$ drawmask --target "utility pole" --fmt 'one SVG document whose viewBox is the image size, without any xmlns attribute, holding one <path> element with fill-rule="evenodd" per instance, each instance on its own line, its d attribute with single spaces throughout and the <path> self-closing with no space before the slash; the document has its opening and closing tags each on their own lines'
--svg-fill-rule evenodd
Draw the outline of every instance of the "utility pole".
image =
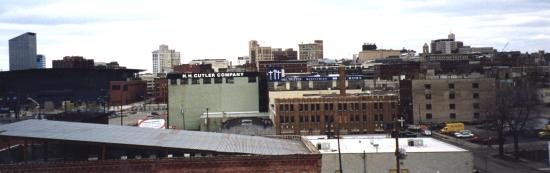
<svg viewBox="0 0 550 173">
<path fill-rule="evenodd" d="M 206 108 L 206 119 L 205 123 L 206 121 L 206 127 L 207 125 L 206 129 L 207 127 L 206 131 L 209 131 L 209 108 Z"/>
<path fill-rule="evenodd" d="M 400 160 L 399 143 L 399 137 L 400 125 L 402 125 L 404 120 L 401 118 L 402 119 L 398 119 L 396 116 L 395 123 L 395 139 L 396 147 L 395 151 L 396 163 L 396 167 L 397 173 L 401 173 L 400 168 Z"/>
</svg>

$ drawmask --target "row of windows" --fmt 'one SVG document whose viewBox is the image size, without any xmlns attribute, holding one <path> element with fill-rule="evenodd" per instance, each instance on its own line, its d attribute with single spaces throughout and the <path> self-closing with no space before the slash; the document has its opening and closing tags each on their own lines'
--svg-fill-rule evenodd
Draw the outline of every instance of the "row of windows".
<svg viewBox="0 0 550 173">
<path fill-rule="evenodd" d="M 349 110 L 359 110 L 361 109 L 366 110 L 367 108 L 367 103 L 338 103 L 337 105 L 337 109 L 340 110 L 344 110 L 344 111 L 348 110 L 348 104 L 351 109 Z M 299 104 L 299 111 L 320 111 L 320 104 Z M 294 111 L 294 105 L 292 104 L 282 104 L 280 105 L 279 106 L 279 110 L 282 111 Z M 324 110 L 334 110 L 334 104 L 324 104 Z M 383 103 L 374 103 L 374 109 L 383 109 L 384 105 Z M 395 110 L 396 104 L 395 102 L 391 102 L 391 108 Z"/>
<path fill-rule="evenodd" d="M 473 108 L 475 109 L 479 109 L 480 107 L 479 103 L 473 103 Z M 428 110 L 432 110 L 432 104 L 426 104 L 425 109 Z M 456 109 L 456 104 L 449 104 L 449 109 L 453 109 L 452 110 Z"/>
<path fill-rule="evenodd" d="M 424 86 L 426 90 L 430 90 L 432 88 L 431 84 L 424 84 Z M 479 88 L 479 83 L 472 83 L 472 88 L 477 89 Z M 450 83 L 449 85 L 448 83 L 448 87 L 449 89 L 453 89 L 455 88 L 455 84 L 454 83 Z"/>
<path fill-rule="evenodd" d="M 455 99 L 456 95 L 455 93 L 449 93 L 449 99 Z M 479 93 L 473 93 L 472 96 L 473 99 L 479 99 Z M 425 99 L 430 100 L 432 99 L 432 95 L 430 94 L 425 94 Z"/>
<path fill-rule="evenodd" d="M 298 118 L 298 122 L 303 123 L 313 122 L 316 123 L 320 122 L 320 116 L 318 115 L 313 115 L 309 116 L 297 116 Z M 350 115 L 349 117 L 349 121 L 352 122 L 359 122 L 364 121 L 362 122 L 367 122 L 367 116 L 366 114 L 360 115 L 356 114 L 358 115 Z M 281 116 L 280 119 L 280 123 L 294 123 L 295 121 L 295 116 Z M 374 117 L 374 121 L 384 121 L 384 117 L 383 114 L 375 114 Z M 325 115 L 324 118 L 325 118 L 325 122 L 334 122 L 334 118 L 333 116 Z"/>
<path fill-rule="evenodd" d="M 432 113 L 426 113 L 425 118 L 428 119 L 432 119 L 433 117 Z M 456 113 L 450 113 L 449 116 L 450 119 L 456 119 Z M 477 119 L 481 118 L 480 117 L 480 113 L 476 112 L 474 114 L 474 118 Z"/>
<path fill-rule="evenodd" d="M 224 78 L 221 78 L 217 77 L 215 78 L 202 78 L 202 84 L 212 84 L 212 82 L 215 84 L 222 84 Z M 227 84 L 231 84 L 235 83 L 234 78 L 235 77 L 225 77 L 225 83 Z M 201 78 L 192 78 L 191 80 L 191 84 L 194 85 L 200 84 L 200 82 Z M 255 76 L 248 76 L 248 83 L 256 83 L 257 81 Z M 188 85 L 189 83 L 189 79 L 180 79 L 179 85 Z M 170 84 L 172 85 L 174 85 L 178 84 L 177 81 L 177 79 L 170 79 Z"/>
</svg>

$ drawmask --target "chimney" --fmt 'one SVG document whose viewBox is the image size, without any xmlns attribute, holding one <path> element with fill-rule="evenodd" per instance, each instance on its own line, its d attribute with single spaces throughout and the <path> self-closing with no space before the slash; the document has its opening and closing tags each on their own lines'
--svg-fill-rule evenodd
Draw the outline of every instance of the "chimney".
<svg viewBox="0 0 550 173">
<path fill-rule="evenodd" d="M 343 65 L 339 65 L 338 68 L 339 77 L 338 81 L 339 79 L 339 84 L 340 94 L 341 96 L 345 96 L 346 94 L 346 85 L 345 87 L 346 80 L 345 67 Z"/>
</svg>

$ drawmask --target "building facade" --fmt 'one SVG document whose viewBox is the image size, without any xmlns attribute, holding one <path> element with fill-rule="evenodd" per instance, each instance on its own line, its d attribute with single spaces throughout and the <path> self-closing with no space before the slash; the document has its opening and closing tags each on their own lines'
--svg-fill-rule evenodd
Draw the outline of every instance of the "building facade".
<svg viewBox="0 0 550 173">
<path fill-rule="evenodd" d="M 41 69 L 47 68 L 46 67 L 46 57 L 44 55 L 40 55 L 40 54 L 36 56 L 37 66 L 36 68 Z"/>
<path fill-rule="evenodd" d="M 202 115 L 208 116 L 210 112 L 247 112 L 251 111 L 262 112 L 267 112 L 268 97 L 266 81 L 264 77 L 258 73 L 246 72 L 228 72 L 226 73 L 174 73 L 168 74 L 168 88 L 169 126 L 182 129 L 212 131 L 217 129 L 209 129 L 210 126 L 208 122 L 209 118 L 201 119 Z M 205 126 L 202 126 L 202 121 L 206 121 Z"/>
<path fill-rule="evenodd" d="M 168 45 L 160 45 L 158 50 L 156 50 L 152 52 L 153 60 L 153 74 L 162 73 L 168 73 L 173 71 L 173 66 L 178 65 L 181 63 L 180 58 L 180 52 L 176 51 L 172 49 L 169 49 Z"/>
<path fill-rule="evenodd" d="M 377 50 L 364 50 L 360 52 L 358 58 L 359 58 L 357 62 L 360 63 L 368 62 L 369 61 L 373 61 L 377 59 L 384 59 L 393 56 L 397 56 L 398 58 L 401 54 L 401 50 L 384 49 L 381 49 Z"/>
<path fill-rule="evenodd" d="M 53 60 L 52 63 L 52 68 L 69 68 L 86 69 L 90 69 L 95 67 L 94 60 L 92 59 L 86 59 L 81 56 L 66 56 L 61 60 Z"/>
<path fill-rule="evenodd" d="M 298 60 L 298 55 L 297 51 L 296 51 L 291 48 L 286 49 L 284 50 L 280 48 L 274 48 L 273 50 L 272 48 L 273 60 L 279 61 L 294 60 Z"/>
<path fill-rule="evenodd" d="M 34 33 L 28 32 L 23 34 L 9 40 L 9 58 L 10 70 L 17 70 L 34 69 L 38 67 L 37 56 L 36 34 Z"/>
<path fill-rule="evenodd" d="M 252 64 L 256 63 L 258 61 L 266 61 L 273 60 L 272 47 L 260 46 L 256 40 L 252 40 L 250 41 L 249 42 L 249 55 Z"/>
<path fill-rule="evenodd" d="M 463 42 L 459 41 L 455 41 L 455 34 L 451 33 L 450 32 L 447 39 L 442 39 L 432 40 L 430 45 L 431 45 L 430 53 L 435 54 L 445 54 L 458 53 L 458 49 L 462 47 L 463 47 Z"/>
<path fill-rule="evenodd" d="M 318 135 L 322 134 L 333 135 L 339 127 L 341 134 L 383 133 L 393 129 L 393 120 L 397 114 L 398 110 L 397 105 L 398 97 L 387 95 L 382 96 L 362 95 L 356 95 L 340 96 L 329 95 L 317 97 L 291 98 L 275 99 L 274 112 L 275 114 L 273 119 L 275 126 L 277 135 Z"/>
<path fill-rule="evenodd" d="M 146 95 L 147 87 L 147 82 L 142 80 L 134 80 L 132 81 L 110 81 L 110 91 L 109 104 L 112 105 L 125 105 L 144 100 Z"/>
<path fill-rule="evenodd" d="M 227 72 L 227 70 L 231 65 L 229 61 L 226 60 L 228 59 L 195 59 L 188 63 L 191 65 L 199 65 L 201 70 L 204 70 L 197 73 L 210 73 L 212 72 L 208 70 L 213 70 L 213 72 Z M 189 73 L 191 72 L 187 72 L 185 73 Z M 206 65 L 208 66 L 204 66 L 205 65 Z"/>
<path fill-rule="evenodd" d="M 417 124 L 420 122 L 424 123 L 426 122 L 430 123 L 457 122 L 457 121 L 468 122 L 484 120 L 490 111 L 494 103 L 495 91 L 495 78 L 477 77 L 449 76 L 435 76 L 424 79 L 415 79 L 410 82 L 410 86 L 403 85 L 402 87 L 410 88 L 410 94 L 412 99 L 412 103 L 401 103 L 412 108 L 412 112 L 407 113 L 413 116 L 412 123 Z M 402 95 L 408 93 L 404 88 Z M 409 97 L 403 95 L 402 99 Z"/>
<path fill-rule="evenodd" d="M 314 40 L 314 43 L 299 44 L 299 59 L 302 60 L 315 60 L 322 59 L 324 58 L 323 51 L 323 40 Z"/>
</svg>

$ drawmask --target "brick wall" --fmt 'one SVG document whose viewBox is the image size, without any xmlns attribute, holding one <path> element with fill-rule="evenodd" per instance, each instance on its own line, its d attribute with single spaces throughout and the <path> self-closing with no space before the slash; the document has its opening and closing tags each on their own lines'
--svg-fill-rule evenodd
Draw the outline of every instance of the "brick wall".
<svg viewBox="0 0 550 173">
<path fill-rule="evenodd" d="M 321 155 L 317 154 L 309 154 L 305 155 L 293 155 L 271 156 L 228 156 L 210 157 L 188 158 L 180 158 L 156 160 L 120 160 L 98 161 L 76 162 L 42 164 L 6 165 L 0 165 L 0 172 L 58 172 L 62 173 L 83 172 L 145 172 L 168 173 L 208 173 L 212 172 L 221 173 L 272 173 L 318 173 L 321 169 Z"/>
</svg>

